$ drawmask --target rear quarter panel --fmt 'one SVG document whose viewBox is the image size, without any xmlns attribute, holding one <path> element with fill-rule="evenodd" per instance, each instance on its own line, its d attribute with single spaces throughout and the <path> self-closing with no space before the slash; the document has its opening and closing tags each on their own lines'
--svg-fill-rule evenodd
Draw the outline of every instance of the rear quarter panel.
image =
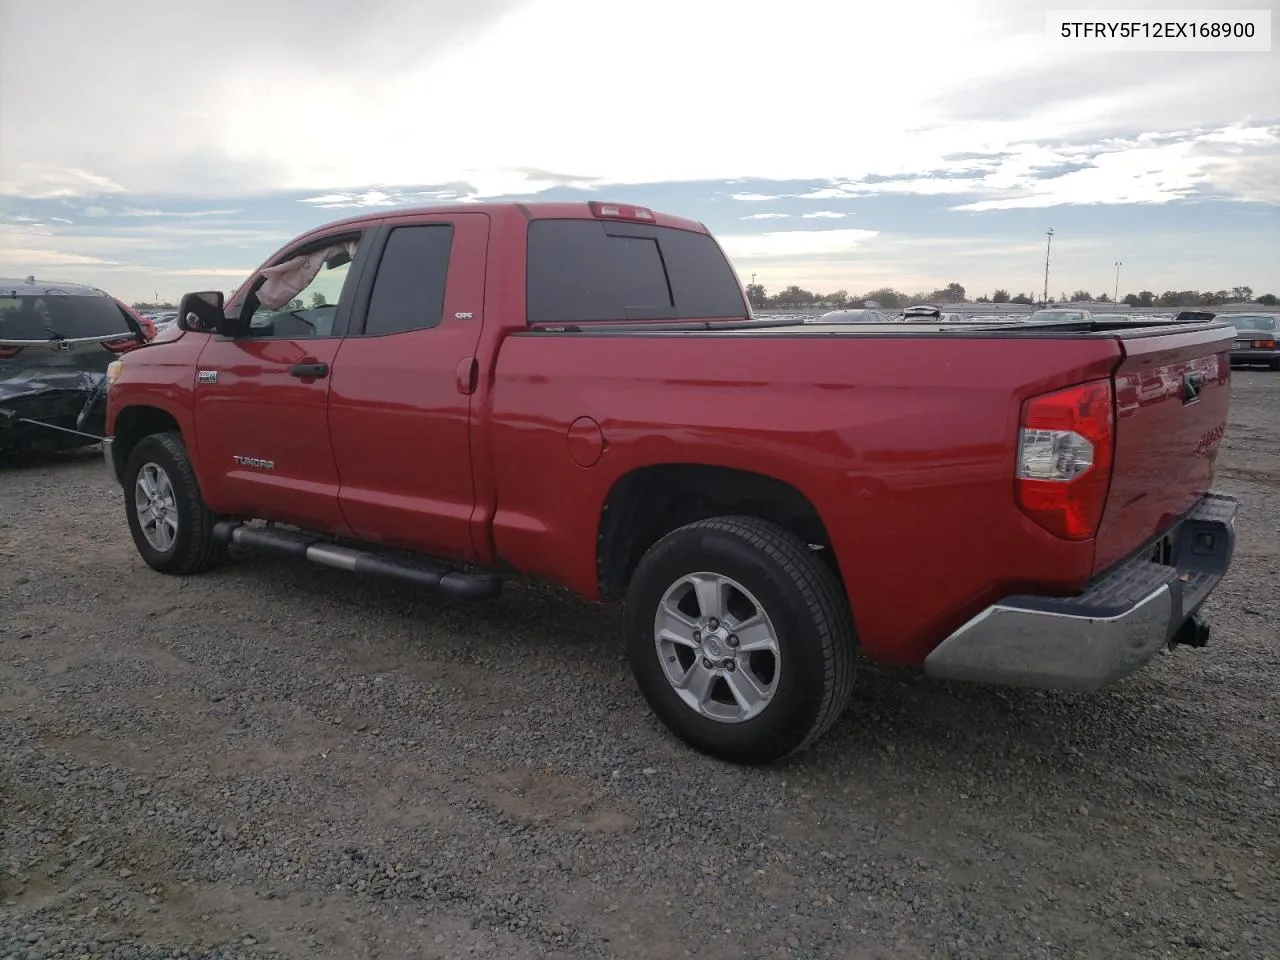
<svg viewBox="0 0 1280 960">
<path fill-rule="evenodd" d="M 516 567 L 597 598 L 596 547 L 602 508 L 611 488 L 629 471 L 656 463 L 700 463 L 757 472 L 792 484 L 814 504 L 825 524 L 850 597 L 864 652 L 875 660 L 917 666 L 942 637 L 992 600 L 1027 587 L 1061 595 L 1076 591 L 1092 570 L 1093 544 L 1061 542 L 1028 520 L 1013 504 L 1014 464 L 1020 403 L 1029 396 L 1109 373 L 1120 353 L 1114 341 L 999 339 L 945 335 L 722 334 L 613 336 L 521 332 L 502 341 L 489 400 L 487 436 L 495 500 L 492 531 L 496 553 Z M 578 416 L 598 421 L 607 445 L 597 465 L 584 469 L 569 459 L 567 433 Z"/>
</svg>

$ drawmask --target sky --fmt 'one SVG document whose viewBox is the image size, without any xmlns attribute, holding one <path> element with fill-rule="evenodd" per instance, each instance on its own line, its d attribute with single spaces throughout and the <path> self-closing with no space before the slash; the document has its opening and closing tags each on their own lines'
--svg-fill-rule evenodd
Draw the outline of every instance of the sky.
<svg viewBox="0 0 1280 960">
<path fill-rule="evenodd" d="M 885 286 L 916 293 L 960 282 L 972 297 L 998 289 L 1040 294 L 1048 229 L 1054 229 L 1049 296 L 1085 289 L 1097 293 L 1127 292 L 1238 287 L 1280 293 L 1280 45 L 1267 52 L 1088 52 L 1048 43 L 1045 6 L 1023 0 L 902 0 L 885 6 L 818 0 L 618 0 L 361 0 L 231 0 L 201 5 L 165 0 L 0 0 L 0 274 L 92 283 L 128 300 L 176 299 L 186 289 L 233 289 L 290 238 L 314 226 L 364 210 L 454 201 L 592 199 L 637 203 L 704 222 L 718 237 L 745 283 L 857 294 Z M 1277 1 L 1129 3 L 1128 9 L 1276 9 Z M 1113 6 L 1073 0 L 1073 10 Z"/>
</svg>

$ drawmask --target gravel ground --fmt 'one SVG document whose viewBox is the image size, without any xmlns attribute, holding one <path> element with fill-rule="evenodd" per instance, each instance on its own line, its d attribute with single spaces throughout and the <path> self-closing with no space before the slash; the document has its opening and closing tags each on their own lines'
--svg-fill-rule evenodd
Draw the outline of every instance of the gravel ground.
<svg viewBox="0 0 1280 960">
<path fill-rule="evenodd" d="M 1219 486 L 1243 498 L 1235 568 L 1210 602 L 1215 635 L 1205 651 L 1180 650 L 1102 695 L 1068 695 L 927 682 L 904 672 L 864 668 L 846 718 L 807 755 L 768 769 L 733 769 L 686 750 L 657 726 L 634 688 L 621 651 L 618 610 L 597 608 L 549 587 L 514 583 L 499 602 L 467 606 L 305 564 L 246 556 L 213 574 L 182 581 L 151 573 L 134 552 L 114 485 L 95 451 L 0 465 L 0 960 L 51 958 L 677 957 L 912 958 L 1280 957 L 1280 645 L 1280 610 L 1280 375 L 1237 371 Z"/>
</svg>

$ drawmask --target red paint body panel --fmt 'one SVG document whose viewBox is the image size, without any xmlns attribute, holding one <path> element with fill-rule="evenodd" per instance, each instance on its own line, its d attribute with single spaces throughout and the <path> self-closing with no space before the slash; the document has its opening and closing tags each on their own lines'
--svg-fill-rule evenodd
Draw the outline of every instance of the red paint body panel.
<svg viewBox="0 0 1280 960">
<path fill-rule="evenodd" d="M 662 463 L 706 464 L 763 474 L 795 486 L 817 509 L 842 572 L 866 656 L 915 667 L 947 634 L 993 602 L 1011 593 L 1074 594 L 1099 569 L 1142 545 L 1209 486 L 1228 395 L 1227 364 L 1213 359 L 1231 347 L 1222 331 L 1162 329 L 1157 336 L 936 332 L 908 326 L 853 332 L 816 327 L 685 333 L 650 330 L 623 335 L 528 330 L 525 311 L 526 235 L 530 218 L 591 216 L 582 204 L 468 205 L 375 213 L 324 226 L 274 254 L 345 229 L 448 220 L 456 225 L 443 321 L 435 328 L 379 337 L 248 344 L 189 333 L 131 356 L 110 398 L 108 430 L 125 404 L 150 403 L 174 410 L 196 456 L 201 485 L 215 510 L 277 519 L 483 564 L 506 564 L 598 599 L 597 547 L 603 504 L 628 472 Z M 1016 506 L 1014 492 L 1020 410 L 1026 398 L 1118 372 L 1115 471 L 1098 538 L 1072 543 L 1046 532 Z M 1184 406 L 1161 381 L 1213 367 L 1200 402 Z M 305 356 L 331 363 L 332 377 L 308 385 L 288 376 L 287 365 Z M 289 469 L 245 474 L 225 464 L 233 454 L 271 458 Z M 190 414 L 198 348 L 200 369 L 220 369 L 217 389 L 201 383 L 194 425 Z M 701 225 L 657 213 L 657 224 L 705 232 Z M 473 390 L 468 357 L 477 357 Z"/>
<path fill-rule="evenodd" d="M 475 355 L 484 317 L 484 282 L 489 216 L 472 211 L 458 214 L 397 219 L 396 226 L 451 222 L 454 230 L 442 323 L 432 328 L 374 337 L 348 337 L 336 354 L 329 406 L 329 425 L 341 483 L 339 498 L 343 514 L 355 535 L 368 540 L 471 561 L 478 555 L 471 542 L 471 517 L 475 502 L 471 465 L 470 395 L 459 391 L 458 366 Z"/>
<path fill-rule="evenodd" d="M 253 339 L 229 340 L 204 336 L 207 342 L 198 359 L 198 370 L 217 372 L 217 383 L 200 383 L 195 391 L 195 437 L 205 468 L 200 479 L 205 498 L 214 512 L 244 514 L 335 532 L 349 532 L 338 503 L 339 482 L 328 427 L 329 378 L 301 379 L 289 375 L 294 363 L 323 362 L 332 366 L 342 339 Z M 235 463 L 235 456 L 269 459 L 277 465 L 268 471 Z M 188 372 L 194 385 L 195 369 Z"/>
<path fill-rule="evenodd" d="M 1111 567 L 1142 542 L 1154 539 L 1211 487 L 1221 436 L 1225 430 L 1230 398 L 1230 340 L 1224 342 L 1220 331 L 1168 333 L 1158 338 L 1125 340 L 1125 359 L 1116 372 L 1116 431 L 1114 471 L 1107 504 L 1098 533 L 1096 569 Z M 1190 372 L 1203 376 L 1201 398 L 1192 404 L 1182 403 L 1183 378 Z"/>
<path fill-rule="evenodd" d="M 917 664 L 942 635 L 1000 596 L 1024 588 L 1064 594 L 1076 591 L 1092 570 L 1093 545 L 1061 541 L 1032 524 L 1014 505 L 1012 490 L 1018 411 L 1024 397 L 1105 374 L 1119 357 L 1115 344 L 1106 340 L 1057 342 L 938 338 L 793 335 L 599 338 L 524 334 L 506 339 L 498 358 L 489 428 L 499 505 L 493 523 L 497 552 L 516 567 L 567 585 L 588 596 L 596 596 L 596 536 L 602 507 L 614 483 L 632 469 L 659 463 L 703 463 L 766 474 L 796 486 L 815 505 L 833 541 L 867 656 L 886 661 Z M 580 468 L 569 457 L 566 430 L 580 414 L 596 419 L 608 446 L 594 469 Z M 921 370 L 945 374 L 945 383 L 921 387 Z"/>
<path fill-rule="evenodd" d="M 115 425 L 121 413 L 130 407 L 154 408 L 172 417 L 185 437 L 195 438 L 192 383 L 199 355 L 208 338 L 200 335 L 170 335 L 166 339 L 123 356 L 122 373 L 108 394 L 105 426 L 108 435 L 115 433 Z M 188 449 L 198 476 L 203 476 L 200 451 L 197 443 L 188 443 Z"/>
</svg>

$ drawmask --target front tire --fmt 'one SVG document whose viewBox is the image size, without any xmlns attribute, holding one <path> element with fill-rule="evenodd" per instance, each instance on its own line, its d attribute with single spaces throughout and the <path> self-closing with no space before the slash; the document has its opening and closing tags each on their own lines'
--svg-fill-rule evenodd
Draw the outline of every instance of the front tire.
<svg viewBox="0 0 1280 960">
<path fill-rule="evenodd" d="M 188 575 L 210 569 L 226 558 L 226 544 L 213 538 L 212 531 L 216 519 L 202 499 L 191 462 L 180 434 L 167 432 L 145 436 L 133 449 L 124 472 L 123 483 L 127 521 L 138 552 L 150 567 L 160 572 L 173 575 Z"/>
<path fill-rule="evenodd" d="M 857 640 L 847 599 L 835 574 L 800 538 L 778 525 L 752 517 L 719 517 L 688 524 L 663 537 L 642 557 L 629 586 L 625 611 L 627 653 L 638 684 L 655 715 L 680 739 L 706 754 L 735 763 L 767 763 L 804 749 L 829 729 L 849 704 L 855 672 Z"/>
</svg>

